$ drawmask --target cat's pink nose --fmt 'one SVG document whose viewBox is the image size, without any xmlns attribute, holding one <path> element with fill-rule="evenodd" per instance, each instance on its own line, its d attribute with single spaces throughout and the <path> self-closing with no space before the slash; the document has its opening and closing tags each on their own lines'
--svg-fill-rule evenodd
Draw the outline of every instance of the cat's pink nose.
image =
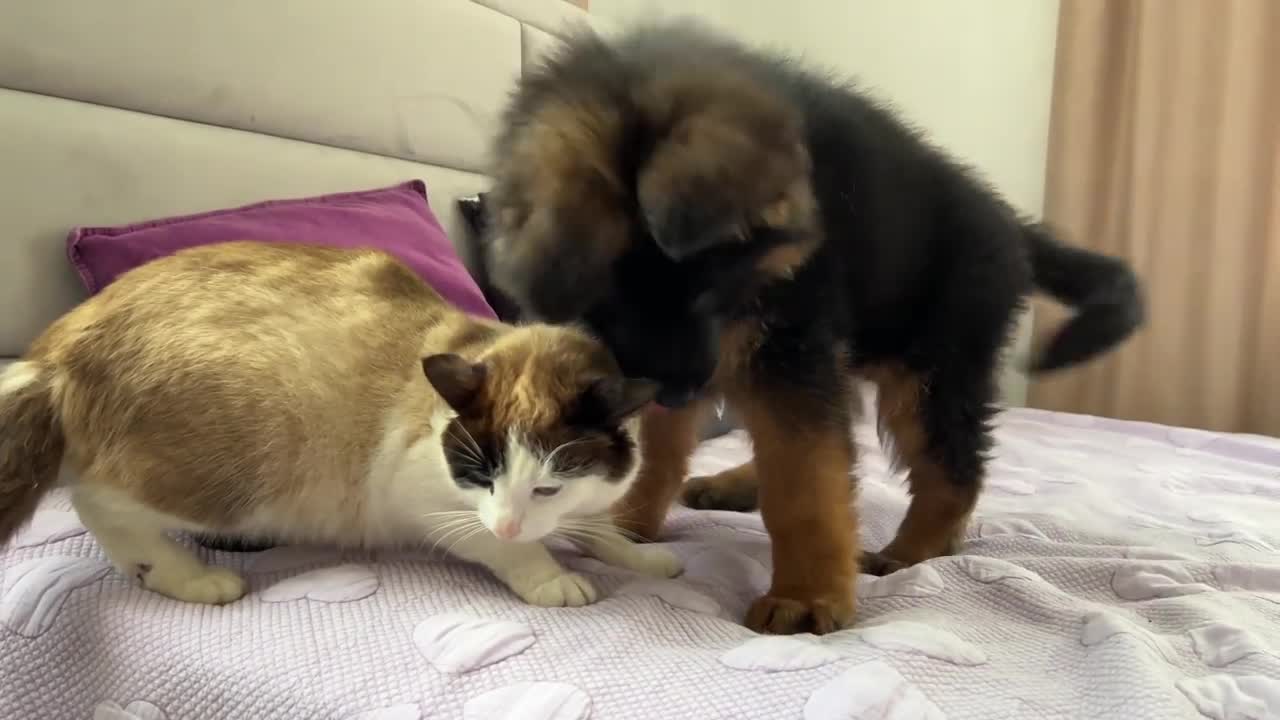
<svg viewBox="0 0 1280 720">
<path fill-rule="evenodd" d="M 509 517 L 498 521 L 493 529 L 494 534 L 501 539 L 508 540 L 517 536 L 521 530 L 521 523 L 519 519 Z"/>
</svg>

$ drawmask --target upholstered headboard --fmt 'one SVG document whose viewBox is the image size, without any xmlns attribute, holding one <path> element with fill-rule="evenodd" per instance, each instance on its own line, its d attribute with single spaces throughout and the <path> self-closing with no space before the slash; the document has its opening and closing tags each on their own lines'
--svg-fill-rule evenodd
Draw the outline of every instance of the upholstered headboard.
<svg viewBox="0 0 1280 720">
<path fill-rule="evenodd" d="M 45 0 L 5 3 L 0 11 L 0 361 L 20 354 L 39 331 L 85 296 L 65 256 L 65 233 L 75 225 L 109 225 L 237 205 L 258 200 L 373 187 L 415 177 L 426 181 L 433 207 L 456 242 L 465 236 L 454 199 L 485 188 L 486 152 L 502 106 L 515 78 L 573 24 L 591 21 L 585 12 L 562 0 L 388 0 L 361 4 L 335 0 L 224 0 L 215 3 L 166 0 Z"/>
<path fill-rule="evenodd" d="M 565 0 L 384 0 L 361 4 L 337 0 L 219 0 L 45 0 L 0 3 L 0 365 L 22 353 L 36 334 L 85 295 L 64 254 L 65 233 L 76 225 L 111 225 L 239 205 L 258 200 L 367 188 L 416 177 L 426 181 L 433 206 L 456 244 L 467 236 L 455 200 L 485 188 L 488 144 L 513 81 L 574 26 L 585 22 L 607 32 L 612 28 Z M 1003 381 L 1019 395 L 1024 381 L 1010 370 Z"/>
</svg>

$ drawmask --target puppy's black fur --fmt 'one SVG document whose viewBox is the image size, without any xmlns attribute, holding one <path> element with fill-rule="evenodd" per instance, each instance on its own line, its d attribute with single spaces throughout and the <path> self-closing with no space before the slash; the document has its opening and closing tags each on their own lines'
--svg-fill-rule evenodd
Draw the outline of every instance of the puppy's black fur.
<svg viewBox="0 0 1280 720">
<path fill-rule="evenodd" d="M 797 458 L 812 437 L 849 432 L 849 375 L 863 375 L 881 382 L 882 395 L 895 395 L 909 416 L 880 415 L 904 448 L 916 500 L 884 567 L 919 561 L 951 547 L 918 527 L 962 524 L 979 489 L 996 395 L 995 372 L 1017 314 L 1035 289 L 1080 309 L 1033 362 L 1033 371 L 1057 370 L 1083 361 L 1127 338 L 1145 319 L 1139 281 L 1120 260 L 1060 244 L 1045 227 L 1022 219 L 997 193 L 886 110 L 850 86 L 775 55 L 750 49 L 681 20 L 636 28 L 611 42 L 584 33 L 522 82 L 511 103 L 497 148 L 494 237 L 487 250 L 496 284 L 528 312 L 547 321 L 584 321 L 612 347 L 625 373 L 661 382 L 660 402 L 677 408 L 714 384 L 742 404 L 756 404 L 794 430 Z M 920 498 L 931 493 L 948 496 L 932 506 Z M 748 423 L 760 454 L 762 433 Z M 758 467 L 762 486 L 773 471 Z"/>
<path fill-rule="evenodd" d="M 590 318 L 636 374 L 659 379 L 679 397 L 702 387 L 712 373 L 703 342 L 725 318 L 754 305 L 809 318 L 832 336 L 848 340 L 858 363 L 901 359 L 917 370 L 986 376 L 993 369 L 989 349 L 1004 342 L 1014 314 L 1034 288 L 1083 310 L 1039 355 L 1031 370 L 1057 370 L 1083 361 L 1128 337 L 1145 319 L 1138 279 L 1123 262 L 1060 244 L 1044 226 L 1025 222 L 988 186 L 856 89 L 773 55 L 752 51 L 685 22 L 641 27 L 613 45 L 586 34 L 523 81 L 508 113 L 498 152 L 505 157 L 550 101 L 583 102 L 586 115 L 596 102 L 621 115 L 617 137 L 599 139 L 601 160 L 614 166 L 593 179 L 606 186 L 610 170 L 623 185 L 615 204 L 628 215 L 628 251 L 609 266 L 590 264 L 590 253 L 563 252 L 554 262 L 526 263 L 504 277 L 506 290 L 532 312 L 553 320 Z M 792 106 L 801 115 L 803 144 L 812 163 L 810 178 L 821 209 L 822 245 L 792 281 L 767 288 L 765 302 L 752 304 L 742 281 L 725 268 L 735 254 L 759 253 L 761 244 L 778 242 L 760 227 L 750 245 L 712 248 L 716 233 L 745 211 L 721 195 L 737 190 L 738 180 L 707 178 L 706 184 L 671 201 L 666 217 L 657 218 L 634 195 L 647 156 L 668 138 L 676 113 L 698 111 L 695 107 L 667 109 L 667 118 L 651 112 L 641 96 L 657 77 L 699 74 L 711 85 L 724 70 L 729 77 L 744 76 Z M 547 231 L 561 237 L 561 248 L 581 248 L 594 244 L 598 226 L 574 212 L 575 196 L 562 196 L 561 221 Z M 524 182 L 555 184 L 560 179 L 499 163 L 498 205 L 521 206 Z M 721 172 L 753 174 L 747 158 L 725 158 Z M 521 230 L 517 223 L 498 228 L 515 243 Z M 739 293 L 718 304 L 705 295 L 724 291 Z M 727 250 L 716 260 L 707 248 Z M 960 352 L 976 345 L 986 352 Z"/>
</svg>

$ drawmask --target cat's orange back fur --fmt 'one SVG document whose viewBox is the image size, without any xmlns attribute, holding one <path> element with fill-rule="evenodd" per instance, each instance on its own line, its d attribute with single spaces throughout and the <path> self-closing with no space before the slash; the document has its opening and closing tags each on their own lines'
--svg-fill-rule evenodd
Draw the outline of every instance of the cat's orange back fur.
<svg viewBox="0 0 1280 720">
<path fill-rule="evenodd" d="M 490 415 L 521 418 L 535 427 L 553 425 L 560 407 L 581 389 L 582 379 L 610 374 L 612 359 L 590 337 L 571 329 L 542 326 L 515 328 L 469 316 L 450 306 L 403 264 L 381 252 L 244 242 L 223 244 L 184 251 L 137 268 L 53 324 L 33 345 L 24 360 L 43 374 L 65 437 L 66 459 L 84 482 L 111 486 L 163 513 L 203 527 L 234 528 L 243 525 L 248 507 L 299 505 L 298 512 L 359 522 L 368 494 L 359 486 L 385 439 L 389 416 L 409 430 L 401 437 L 407 448 L 431 430 L 443 404 L 422 375 L 421 357 L 446 350 L 473 359 L 483 355 L 490 368 Z"/>
</svg>

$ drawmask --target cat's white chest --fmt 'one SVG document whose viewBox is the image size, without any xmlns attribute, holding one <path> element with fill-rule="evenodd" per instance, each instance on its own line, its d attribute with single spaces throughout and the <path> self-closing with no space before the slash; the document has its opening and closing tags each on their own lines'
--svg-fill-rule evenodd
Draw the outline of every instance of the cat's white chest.
<svg viewBox="0 0 1280 720">
<path fill-rule="evenodd" d="M 369 544 L 397 544 L 425 542 L 432 526 L 432 515 L 443 511 L 461 509 L 456 488 L 437 432 L 421 435 L 409 445 L 410 429 L 393 423 L 386 432 L 369 465 L 362 520 Z"/>
</svg>

